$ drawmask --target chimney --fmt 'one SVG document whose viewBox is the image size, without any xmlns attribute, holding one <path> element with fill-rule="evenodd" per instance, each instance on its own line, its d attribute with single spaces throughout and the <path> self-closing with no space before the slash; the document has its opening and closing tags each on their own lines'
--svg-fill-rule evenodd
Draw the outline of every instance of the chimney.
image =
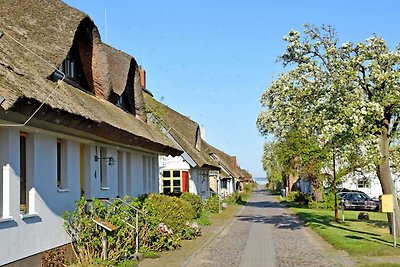
<svg viewBox="0 0 400 267">
<path fill-rule="evenodd" d="M 231 156 L 232 161 L 234 165 L 235 170 L 236 172 L 238 168 L 236 156 Z"/>
<path fill-rule="evenodd" d="M 140 65 L 139 68 L 139 72 L 141 85 L 143 89 L 146 89 L 146 72 Z"/>
</svg>

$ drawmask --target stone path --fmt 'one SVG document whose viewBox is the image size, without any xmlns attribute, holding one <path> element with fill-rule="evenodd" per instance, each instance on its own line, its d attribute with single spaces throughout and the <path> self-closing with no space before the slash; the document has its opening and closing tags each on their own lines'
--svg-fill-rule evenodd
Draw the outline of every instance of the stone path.
<svg viewBox="0 0 400 267">
<path fill-rule="evenodd" d="M 279 204 L 266 190 L 260 188 L 255 191 L 250 199 L 237 216 L 223 231 L 183 264 L 183 266 L 270 266 L 351 266 L 354 264 L 345 253 L 335 251 L 318 236 L 302 224 L 290 211 Z"/>
</svg>

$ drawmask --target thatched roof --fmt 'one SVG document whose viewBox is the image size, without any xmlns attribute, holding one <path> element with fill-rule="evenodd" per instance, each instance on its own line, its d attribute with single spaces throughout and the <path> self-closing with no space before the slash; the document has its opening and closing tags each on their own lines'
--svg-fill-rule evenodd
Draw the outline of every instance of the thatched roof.
<svg viewBox="0 0 400 267">
<path fill-rule="evenodd" d="M 129 98 L 129 103 L 132 108 L 131 112 L 138 118 L 142 120 L 142 121 L 146 121 L 144 102 L 142 92 L 142 86 L 140 80 L 139 66 L 136 60 L 131 56 L 122 51 L 116 49 L 108 45 L 104 44 L 104 48 L 107 54 L 110 66 L 110 70 L 114 94 L 119 97 L 125 92 Z M 108 99 L 114 103 L 115 103 L 117 99 Z"/>
<path fill-rule="evenodd" d="M 32 0 L 8 1 L 0 0 L 0 94 L 5 100 L 1 106 L 4 110 L 26 115 L 30 115 L 31 109 L 40 103 L 46 103 L 34 118 L 80 130 L 87 130 L 92 127 L 102 131 L 101 137 L 114 142 L 140 147 L 145 149 L 167 154 L 177 155 L 182 152 L 160 132 L 109 102 L 92 94 L 80 90 L 64 82 L 54 82 L 47 78 L 54 72 L 54 68 L 62 63 L 69 51 L 74 41 L 75 33 L 82 23 L 91 26 L 93 41 L 93 52 L 99 55 L 96 59 L 100 66 L 93 75 L 96 84 L 94 90 L 105 89 L 102 93 L 106 96 L 112 88 L 107 82 L 111 82 L 107 54 L 103 49 L 97 29 L 87 15 L 57 0 Z M 63 114 L 64 117 L 55 118 L 54 114 Z M 63 118 L 68 117 L 70 121 Z"/>
<path fill-rule="evenodd" d="M 148 94 L 144 92 L 144 100 L 147 111 L 151 113 L 172 137 L 195 162 L 200 167 L 211 167 L 218 170 L 218 165 L 211 160 L 205 152 L 204 147 L 202 147 L 200 131 L 200 128 L 198 124 L 190 119 L 156 100 Z"/>
<path fill-rule="evenodd" d="M 242 176 L 242 174 L 236 163 L 236 158 L 227 154 L 204 141 L 205 140 L 202 140 L 203 144 L 201 145 L 205 148 L 205 152 L 209 155 L 213 155 L 216 156 L 216 159 L 213 159 L 216 163 L 220 165 L 222 170 L 221 175 L 221 179 L 227 178 L 231 178 L 240 179 Z"/>
</svg>

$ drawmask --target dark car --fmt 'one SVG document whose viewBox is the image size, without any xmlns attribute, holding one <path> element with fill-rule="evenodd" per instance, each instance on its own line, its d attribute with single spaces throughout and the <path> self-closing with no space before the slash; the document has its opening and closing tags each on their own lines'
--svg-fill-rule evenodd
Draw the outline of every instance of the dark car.
<svg viewBox="0 0 400 267">
<path fill-rule="evenodd" d="M 376 200 L 371 198 L 366 194 L 362 192 L 343 192 L 340 197 L 340 202 L 342 206 L 343 204 L 344 209 L 365 210 L 369 210 L 378 211 L 380 203 L 379 200 Z"/>
</svg>

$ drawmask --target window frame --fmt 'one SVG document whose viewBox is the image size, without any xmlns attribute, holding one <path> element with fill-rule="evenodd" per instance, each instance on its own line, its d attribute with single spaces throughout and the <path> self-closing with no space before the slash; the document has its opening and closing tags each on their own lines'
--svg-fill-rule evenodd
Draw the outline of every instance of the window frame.
<svg viewBox="0 0 400 267">
<path fill-rule="evenodd" d="M 104 190 L 108 190 L 109 189 L 108 185 L 107 172 L 107 164 L 108 166 L 107 159 L 107 151 L 106 147 L 101 147 L 100 145 L 99 150 L 99 168 L 100 188 Z"/>
<path fill-rule="evenodd" d="M 56 151 L 56 171 L 57 191 L 60 192 L 68 192 L 69 190 L 68 186 L 67 169 L 68 162 L 67 157 L 67 144 L 66 140 L 59 138 L 57 138 Z"/>
<path fill-rule="evenodd" d="M 162 173 L 162 191 L 164 194 L 177 193 L 182 193 L 182 170 L 163 170 Z M 165 186 L 164 183 L 164 181 L 168 181 L 170 185 L 169 186 Z M 174 172 L 179 172 L 180 176 L 174 176 Z M 179 185 L 174 185 L 174 182 L 176 182 L 179 181 Z M 169 173 L 169 176 L 164 176 L 165 173 Z M 165 188 L 169 188 L 169 190 L 167 193 L 165 189 Z M 174 190 L 177 189 L 177 191 Z"/>
<path fill-rule="evenodd" d="M 21 216 L 29 213 L 29 197 L 27 185 L 27 143 L 28 133 L 24 132 L 20 132 L 19 140 L 20 140 L 19 150 L 20 160 L 20 168 L 19 172 L 20 182 L 20 198 L 19 200 L 20 212 Z"/>
</svg>

